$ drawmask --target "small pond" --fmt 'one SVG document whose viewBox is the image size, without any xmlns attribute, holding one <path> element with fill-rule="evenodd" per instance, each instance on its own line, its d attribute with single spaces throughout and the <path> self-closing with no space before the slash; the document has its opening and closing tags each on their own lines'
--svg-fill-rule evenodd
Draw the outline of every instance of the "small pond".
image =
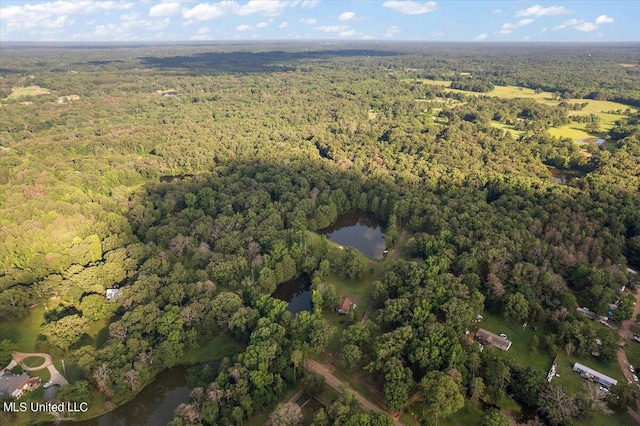
<svg viewBox="0 0 640 426">
<path fill-rule="evenodd" d="M 311 294 L 310 290 L 311 280 L 308 275 L 303 275 L 295 279 L 280 284 L 272 295 L 272 297 L 288 302 L 287 310 L 292 313 L 295 314 L 302 311 L 311 311 Z"/>
<path fill-rule="evenodd" d="M 549 171 L 558 184 L 566 184 L 569 178 L 569 176 L 564 171 L 553 166 L 546 166 Z"/>
<path fill-rule="evenodd" d="M 360 251 L 363 255 L 373 259 L 383 259 L 386 248 L 383 231 L 380 220 L 373 215 L 360 212 L 350 212 L 339 215 L 335 223 L 329 227 L 319 231 L 320 234 L 327 235 L 328 239 L 340 245 L 353 247 Z"/>
<path fill-rule="evenodd" d="M 157 375 L 155 380 L 141 391 L 133 400 L 121 406 L 116 409 L 97 418 L 76 423 L 73 425 L 86 426 L 147 426 L 164 425 L 173 419 L 175 409 L 182 403 L 188 402 L 191 389 L 187 384 L 187 366 L 177 366 L 166 370 Z"/>
</svg>

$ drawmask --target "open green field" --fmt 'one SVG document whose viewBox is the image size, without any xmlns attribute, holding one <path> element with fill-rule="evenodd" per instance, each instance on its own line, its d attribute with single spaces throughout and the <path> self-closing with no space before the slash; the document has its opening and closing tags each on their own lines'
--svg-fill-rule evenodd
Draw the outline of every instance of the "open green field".
<svg viewBox="0 0 640 426">
<path fill-rule="evenodd" d="M 28 86 L 26 87 L 18 87 L 12 88 L 12 93 L 7 97 L 15 99 L 26 96 L 34 96 L 52 93 L 48 90 L 37 86 Z"/>
<path fill-rule="evenodd" d="M 457 426 L 478 425 L 483 413 L 482 410 L 472 404 L 469 400 L 465 398 L 465 404 L 463 408 L 451 415 L 440 419 L 438 419 L 438 425 L 445 426 Z M 405 426 L 435 425 L 435 419 L 427 419 L 426 423 L 421 421 L 423 408 L 421 403 L 417 403 L 410 406 L 407 411 L 401 415 L 400 420 Z"/>
<path fill-rule="evenodd" d="M 510 349 L 506 352 L 498 349 L 495 350 L 496 355 L 504 359 L 510 359 L 517 364 L 525 366 L 531 366 L 540 369 L 546 373 L 552 365 L 553 357 L 540 347 L 535 352 L 531 348 L 531 339 L 536 335 L 540 341 L 544 336 L 544 332 L 540 330 L 534 332 L 531 328 L 531 325 L 525 329 L 521 324 L 514 324 L 498 316 L 484 312 L 482 320 L 478 326 L 496 334 L 505 333 L 512 342 Z"/>
<path fill-rule="evenodd" d="M 13 321 L 0 318 L 0 340 L 5 339 L 9 339 L 17 344 L 17 350 L 21 352 L 35 352 L 37 338 L 40 333 L 40 325 L 44 322 L 45 306 L 38 305 L 32 309 L 30 316 L 18 321 Z"/>
<path fill-rule="evenodd" d="M 636 366 L 640 366 L 640 342 L 636 342 L 631 340 L 628 340 L 624 348 L 627 358 L 631 365 Z"/>
<path fill-rule="evenodd" d="M 552 92 L 544 92 L 536 93 L 531 89 L 512 86 L 495 86 L 494 90 L 485 93 L 481 93 L 449 88 L 451 82 L 442 80 L 417 79 L 412 81 L 419 81 L 425 84 L 440 85 L 445 87 L 450 92 L 476 96 L 488 96 L 502 98 L 524 98 L 533 99 L 548 106 L 557 106 L 563 101 L 570 104 L 577 103 L 587 103 L 586 107 L 579 111 L 570 111 L 568 115 L 581 116 L 586 116 L 593 114 L 600 118 L 601 128 L 600 132 L 590 133 L 585 130 L 586 123 L 570 123 L 561 127 L 549 129 L 549 133 L 553 136 L 558 137 L 567 137 L 573 139 L 583 139 L 591 137 L 596 137 L 603 138 L 607 131 L 613 127 L 616 121 L 625 117 L 625 115 L 619 114 L 612 114 L 611 111 L 624 111 L 629 108 L 632 112 L 637 112 L 637 109 L 624 104 L 609 101 L 577 99 L 554 100 Z M 504 128 L 494 124 L 492 122 L 493 127 Z"/>
<path fill-rule="evenodd" d="M 197 349 L 186 352 L 180 359 L 180 364 L 193 364 L 212 361 L 215 360 L 219 360 L 225 357 L 230 357 L 244 350 L 244 346 L 225 334 L 221 334 L 211 339 L 204 345 Z"/>
<path fill-rule="evenodd" d="M 582 378 L 579 374 L 573 371 L 573 366 L 576 361 L 619 381 L 625 380 L 620 370 L 616 360 L 614 360 L 610 363 L 604 363 L 594 357 L 586 358 L 580 358 L 573 356 L 568 356 L 563 353 L 559 353 L 557 361 L 557 373 L 561 377 L 554 377 L 553 382 L 563 385 L 573 394 L 584 391 L 586 380 Z"/>
<path fill-rule="evenodd" d="M 492 120 L 491 122 L 491 126 L 500 129 L 505 130 L 511 132 L 514 137 L 518 137 L 524 134 L 526 132 L 519 130 L 515 129 L 515 127 L 511 125 L 507 125 L 507 124 Z"/>
</svg>

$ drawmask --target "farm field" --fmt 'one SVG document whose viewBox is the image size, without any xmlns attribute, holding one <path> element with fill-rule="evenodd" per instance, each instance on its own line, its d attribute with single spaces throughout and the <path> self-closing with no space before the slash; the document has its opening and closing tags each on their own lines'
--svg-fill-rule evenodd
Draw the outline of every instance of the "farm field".
<svg viewBox="0 0 640 426">
<path fill-rule="evenodd" d="M 588 103 L 581 111 L 570 111 L 569 115 L 586 116 L 593 114 L 600 117 L 601 131 L 594 133 L 590 133 L 585 130 L 586 123 L 570 123 L 564 126 L 548 129 L 551 135 L 557 137 L 567 137 L 575 140 L 593 137 L 603 137 L 609 129 L 613 127 L 616 121 L 627 116 L 622 114 L 612 113 L 610 111 L 623 111 L 628 110 L 632 113 L 636 113 L 637 109 L 617 102 L 587 99 L 575 99 L 553 100 L 554 93 L 544 91 L 537 93 L 532 89 L 513 86 L 495 86 L 494 90 L 484 93 L 475 92 L 450 88 L 450 82 L 445 80 L 416 79 L 406 81 L 417 81 L 427 84 L 444 86 L 449 92 L 475 96 L 487 96 L 501 98 L 523 98 L 532 99 L 549 106 L 558 106 L 561 102 L 574 103 Z M 491 122 L 493 126 L 514 132 L 505 125 L 500 127 L 500 123 Z"/>
</svg>

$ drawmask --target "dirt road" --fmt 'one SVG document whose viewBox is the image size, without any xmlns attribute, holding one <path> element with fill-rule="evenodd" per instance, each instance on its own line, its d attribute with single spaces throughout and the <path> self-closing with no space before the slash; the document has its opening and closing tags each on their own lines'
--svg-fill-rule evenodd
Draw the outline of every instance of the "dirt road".
<svg viewBox="0 0 640 426">
<path fill-rule="evenodd" d="M 636 291 L 636 302 L 634 308 L 632 319 L 622 322 L 621 326 L 618 331 L 621 345 L 632 344 L 640 344 L 632 341 L 630 341 L 631 334 L 629 330 L 632 323 L 640 312 L 640 292 Z M 626 353 L 621 348 L 617 353 L 617 360 L 623 374 L 630 383 L 634 383 L 633 378 L 633 374 L 629 370 L 630 363 L 627 358 Z M 640 400 L 638 400 L 636 404 L 636 412 L 629 408 L 629 412 L 640 425 Z M 637 365 L 633 367 L 640 367 L 640 365 Z"/>
</svg>

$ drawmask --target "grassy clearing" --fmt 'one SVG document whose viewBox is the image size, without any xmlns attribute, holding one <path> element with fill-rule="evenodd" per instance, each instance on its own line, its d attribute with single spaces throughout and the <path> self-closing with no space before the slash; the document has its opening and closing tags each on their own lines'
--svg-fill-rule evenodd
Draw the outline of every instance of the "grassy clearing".
<svg viewBox="0 0 640 426">
<path fill-rule="evenodd" d="M 25 87 L 16 87 L 12 88 L 12 93 L 7 97 L 16 99 L 21 97 L 30 96 L 35 96 L 47 94 L 52 93 L 48 90 L 37 86 L 29 86 Z"/>
<path fill-rule="evenodd" d="M 526 132 L 518 130 L 514 128 L 514 126 L 491 120 L 491 126 L 500 129 L 511 132 L 514 137 L 518 137 L 524 134 Z"/>
<path fill-rule="evenodd" d="M 9 339 L 16 343 L 18 352 L 35 352 L 37 338 L 40 333 L 40 329 L 41 325 L 44 321 L 45 307 L 40 304 L 31 310 L 31 314 L 27 317 L 21 320 L 13 321 L 0 318 L 0 340 L 5 339 Z"/>
<path fill-rule="evenodd" d="M 221 359 L 225 357 L 230 357 L 244 350 L 243 345 L 237 342 L 230 337 L 223 334 L 215 337 L 199 348 L 188 352 L 183 355 L 180 360 L 180 364 L 193 364 L 212 361 Z"/>
<path fill-rule="evenodd" d="M 481 409 L 475 406 L 467 399 L 465 399 L 465 404 L 463 408 L 450 416 L 438 419 L 438 425 L 443 426 L 469 426 L 478 425 L 483 413 Z M 402 423 L 408 426 L 419 425 L 435 425 L 435 418 L 423 419 L 423 403 L 417 403 L 410 406 L 408 410 L 404 413 L 402 415 L 400 419 Z"/>
<path fill-rule="evenodd" d="M 41 365 L 45 362 L 45 359 L 41 357 L 35 356 L 33 357 L 29 357 L 24 359 L 23 362 L 24 365 L 31 368 L 40 366 Z"/>
<path fill-rule="evenodd" d="M 623 425 L 633 425 L 637 424 L 632 416 L 628 412 L 624 411 L 625 412 L 617 412 L 611 415 L 597 414 L 591 419 L 579 420 L 573 420 L 573 424 L 577 425 L 590 426 L 600 426 Z"/>
<path fill-rule="evenodd" d="M 450 81 L 419 79 L 414 81 L 420 81 L 425 84 L 444 86 L 449 92 L 475 96 L 486 96 L 502 98 L 524 98 L 531 99 L 549 106 L 557 106 L 563 101 L 570 104 L 579 103 L 588 103 L 581 111 L 569 111 L 568 116 L 586 116 L 593 114 L 599 117 L 601 125 L 601 131 L 590 133 L 585 130 L 586 123 L 571 123 L 561 127 L 549 129 L 549 133 L 556 137 L 567 137 L 573 139 L 583 139 L 591 137 L 603 138 L 614 125 L 616 120 L 625 119 L 625 115 L 609 112 L 618 110 L 623 111 L 627 109 L 637 113 L 636 109 L 620 103 L 608 101 L 577 99 L 554 100 L 551 92 L 544 92 L 537 93 L 531 89 L 512 86 L 496 86 L 491 92 L 481 93 L 455 89 L 450 89 Z M 491 124 L 495 127 L 508 129 L 506 125 L 499 126 Z"/>
<path fill-rule="evenodd" d="M 507 351 L 497 350 L 493 351 L 500 357 L 504 359 L 509 359 L 519 365 L 535 367 L 547 373 L 553 361 L 553 356 L 549 354 L 541 348 L 536 351 L 531 350 L 531 339 L 536 335 L 540 341 L 544 336 L 544 332 L 540 330 L 534 332 L 529 325 L 526 329 L 520 324 L 516 324 L 509 322 L 498 316 L 487 313 L 483 313 L 484 318 L 478 326 L 496 334 L 505 333 L 512 342 L 511 348 Z"/>
<path fill-rule="evenodd" d="M 579 374 L 573 371 L 573 365 L 578 362 L 615 379 L 621 382 L 625 380 L 620 370 L 616 360 L 610 363 L 603 363 L 593 357 L 586 359 L 580 358 L 573 356 L 568 356 L 563 353 L 559 353 L 557 363 L 557 373 L 560 377 L 553 378 L 553 382 L 561 385 L 567 388 L 571 394 L 575 394 L 584 391 L 586 380 L 582 378 Z"/>
<path fill-rule="evenodd" d="M 634 342 L 636 341 L 629 340 L 626 344 L 624 348 L 627 358 L 631 365 L 640 367 L 640 342 Z"/>
</svg>

